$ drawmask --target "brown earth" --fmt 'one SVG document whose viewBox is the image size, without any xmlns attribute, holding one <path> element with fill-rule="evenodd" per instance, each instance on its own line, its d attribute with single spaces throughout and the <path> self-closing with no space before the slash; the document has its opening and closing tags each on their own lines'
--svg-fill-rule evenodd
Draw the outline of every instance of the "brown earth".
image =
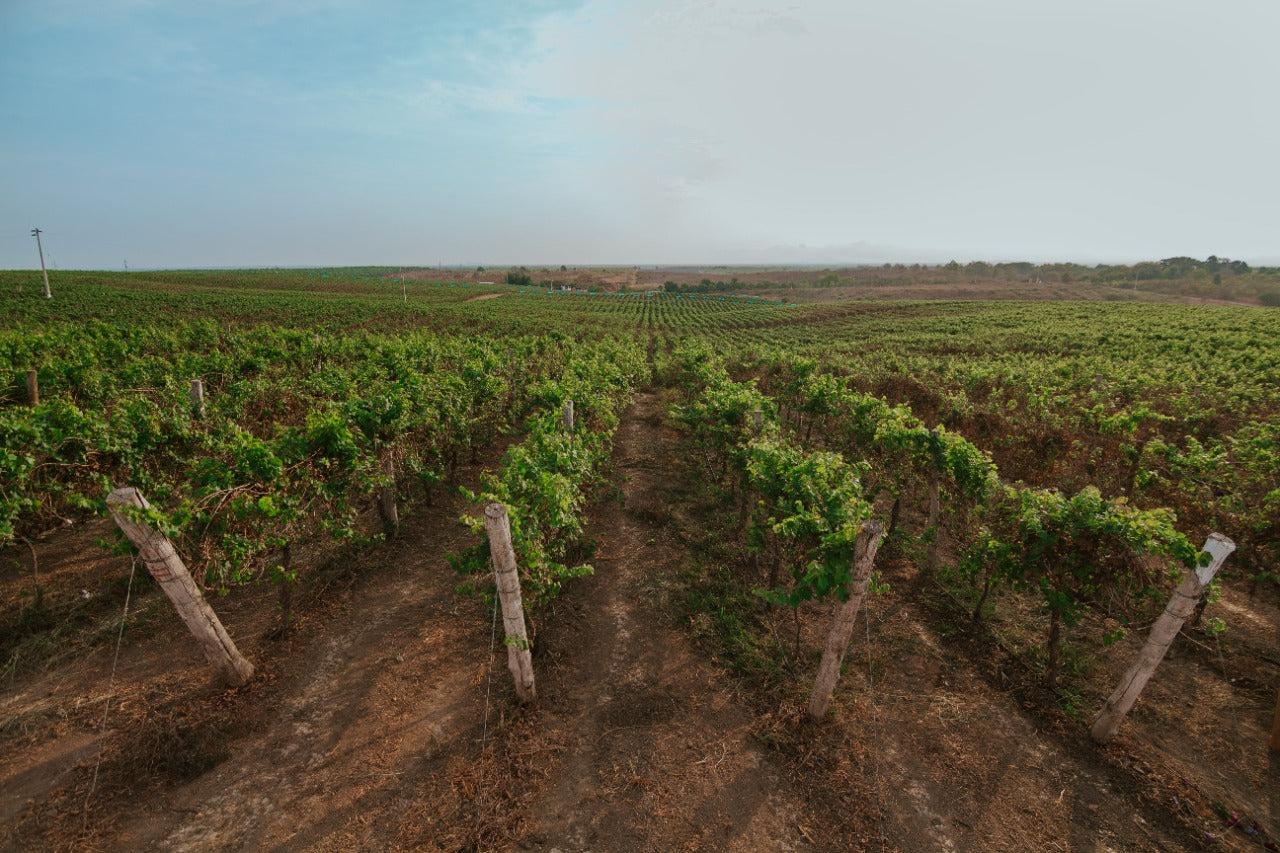
<svg viewBox="0 0 1280 853">
<path fill-rule="evenodd" d="M 616 493 L 605 491 L 592 512 L 595 575 L 574 582 L 537 623 L 538 704 L 517 708 L 489 606 L 458 594 L 443 555 L 472 541 L 456 518 L 469 509 L 457 496 L 407 510 L 398 540 L 316 564 L 289 637 L 268 640 L 277 621 L 274 589 L 261 583 L 212 602 L 259 675 L 238 692 L 212 687 L 204 661 L 153 586 L 135 579 L 135 599 L 113 680 L 116 621 L 109 607 L 130 567 L 129 557 L 104 558 L 87 546 L 105 527 L 55 532 L 36 546 L 52 605 L 80 613 L 70 652 L 45 654 L 43 666 L 11 666 L 0 703 L 0 843 L 6 849 L 348 850 L 352 849 L 628 851 L 709 850 L 1261 850 L 1248 821 L 1266 831 L 1277 810 L 1277 776 L 1258 740 L 1275 674 L 1244 661 L 1275 653 L 1275 613 L 1232 592 L 1224 605 L 1243 611 L 1223 659 L 1236 684 L 1202 650 L 1180 642 L 1112 748 L 1094 748 L 1080 723 L 1040 696 L 991 640 L 959 631 L 930 581 L 914 570 L 910 543 L 887 547 L 881 566 L 891 589 L 868 604 L 827 721 L 814 725 L 803 718 L 805 691 L 826 626 L 827 608 L 802 610 L 801 654 L 778 684 L 738 677 L 710 615 L 685 606 L 690 588 L 706 581 L 715 510 L 657 394 L 647 393 L 624 415 L 615 444 Z M 0 602 L 17 607 L 31 575 L 25 548 L 0 555 Z M 1085 684 L 1109 684 L 1132 649 L 1111 647 Z M 759 617 L 790 645 L 791 618 L 758 608 Z M 1234 829 L 1212 813 L 1214 802 L 1247 818 Z M 1229 712 L 1237 722 L 1229 729 L 1204 724 Z"/>
</svg>

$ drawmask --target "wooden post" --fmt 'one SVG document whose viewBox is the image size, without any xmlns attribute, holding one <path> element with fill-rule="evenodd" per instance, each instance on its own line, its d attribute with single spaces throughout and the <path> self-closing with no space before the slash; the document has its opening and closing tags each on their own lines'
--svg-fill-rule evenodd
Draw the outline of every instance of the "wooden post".
<svg viewBox="0 0 1280 853">
<path fill-rule="evenodd" d="M 536 700 L 535 681 L 521 598 L 520 586 L 506 507 L 497 502 L 486 505 L 484 512 L 484 521 L 489 540 L 497 588 L 500 599 L 508 653 L 508 667 L 512 674 L 518 699 L 522 704 Z"/>
<path fill-rule="evenodd" d="M 848 589 L 848 600 L 837 605 L 809 702 L 808 713 L 813 720 L 821 720 L 825 714 L 839 677 L 841 667 L 852 637 L 858 612 L 865 597 L 877 552 L 884 535 L 884 525 L 876 519 L 864 523 L 855 543 L 855 557 Z"/>
<path fill-rule="evenodd" d="M 31 234 L 36 237 L 41 264 L 43 280 L 43 294 L 45 298 L 51 298 L 51 292 L 47 274 L 47 269 L 45 263 L 40 236 L 42 232 L 40 228 L 33 228 Z"/>
<path fill-rule="evenodd" d="M 754 431 L 758 434 L 763 431 L 763 415 L 762 410 L 758 409 L 752 410 L 752 420 Z"/>
<path fill-rule="evenodd" d="M 930 431 L 931 466 L 929 486 L 928 529 L 932 532 L 927 552 L 927 567 L 930 573 L 935 572 L 937 565 L 937 555 L 940 537 L 940 530 L 939 526 L 941 509 L 940 502 L 941 474 L 940 453 L 938 445 L 938 433 L 936 429 Z"/>
<path fill-rule="evenodd" d="M 384 530 L 388 538 L 394 538 L 398 531 L 399 522 L 395 483 L 396 473 L 394 455 L 389 451 L 382 463 L 383 474 L 389 479 L 389 483 L 381 487 L 379 491 L 378 504 L 379 512 L 384 525 Z"/>
<path fill-rule="evenodd" d="M 174 605 L 183 621 L 202 647 L 207 659 L 227 684 L 236 688 L 247 683 L 254 673 L 254 667 L 240 653 L 191 577 L 188 570 L 168 538 L 124 511 L 123 507 L 150 508 L 147 502 L 136 488 L 124 487 L 115 490 L 105 499 L 115 523 L 137 548 L 144 564 Z"/>
<path fill-rule="evenodd" d="M 562 417 L 563 425 L 566 431 L 573 431 L 574 427 L 574 404 L 572 399 L 567 399 L 564 404 Z"/>
<path fill-rule="evenodd" d="M 1122 678 L 1118 686 L 1095 717 L 1091 729 L 1091 737 L 1099 743 L 1107 743 L 1115 736 L 1122 722 L 1140 695 L 1200 597 L 1225 560 L 1235 549 L 1235 543 L 1221 533 L 1211 533 L 1203 549 L 1211 555 L 1211 562 L 1188 573 L 1153 626 L 1147 641 L 1136 660 Z"/>
<path fill-rule="evenodd" d="M 36 406 L 39 401 L 38 378 L 38 371 L 33 369 L 26 372 L 26 385 L 27 401 L 30 406 Z"/>
<path fill-rule="evenodd" d="M 204 414 L 204 393 L 202 380 L 198 378 L 193 378 L 190 383 L 189 395 L 194 414 L 196 418 L 202 418 Z"/>
</svg>

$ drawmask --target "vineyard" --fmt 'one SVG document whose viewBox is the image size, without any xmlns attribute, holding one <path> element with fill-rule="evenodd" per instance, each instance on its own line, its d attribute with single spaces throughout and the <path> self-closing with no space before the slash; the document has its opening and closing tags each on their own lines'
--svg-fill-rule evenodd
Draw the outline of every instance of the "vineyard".
<svg viewBox="0 0 1280 853">
<path fill-rule="evenodd" d="M 0 747 L 0 836 L 6 849 L 815 849 L 1280 849 L 1280 312 L 1267 308 L 1131 302 L 910 301 L 793 303 L 753 285 L 709 292 L 538 287 L 367 269 L 54 274 L 54 299 L 42 299 L 39 273 L 0 272 Z M 238 664 L 227 670 L 176 620 L 170 576 L 187 574 Z M 523 602 L 494 587 L 503 560 L 485 508 L 501 503 Z M 1167 626 L 1152 673 L 1134 676 Z"/>
</svg>

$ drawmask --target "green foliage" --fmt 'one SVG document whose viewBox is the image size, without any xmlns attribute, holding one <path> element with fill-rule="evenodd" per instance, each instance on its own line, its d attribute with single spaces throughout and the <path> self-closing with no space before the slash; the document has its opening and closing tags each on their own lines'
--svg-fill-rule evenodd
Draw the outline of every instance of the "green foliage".
<svg viewBox="0 0 1280 853">
<path fill-rule="evenodd" d="M 695 348 L 681 351 L 675 357 L 686 367 L 688 402 L 676 409 L 676 419 L 688 427 L 711 461 L 718 459 L 733 473 L 741 501 L 750 513 L 749 539 L 757 549 L 771 554 L 776 564 L 768 583 L 758 592 L 768 600 L 794 608 L 804 601 L 847 596 L 855 541 L 861 522 L 870 516 L 870 508 L 862 496 L 859 467 L 851 466 L 837 453 L 807 451 L 782 436 L 773 403 L 749 383 L 736 383 L 710 354 Z M 779 583 L 777 567 L 786 567 L 785 581 Z M 758 429 L 754 422 L 757 411 L 761 419 Z"/>
<path fill-rule="evenodd" d="M 647 373 L 637 349 L 602 347 L 589 356 L 581 355 L 558 380 L 539 383 L 530 388 L 532 400 L 544 409 L 528 418 L 524 440 L 508 449 L 498 470 L 484 473 L 480 492 L 463 491 L 469 500 L 480 503 L 501 502 L 507 509 L 524 602 L 535 611 L 555 598 L 567 580 L 591 573 L 592 566 L 569 559 L 583 534 L 586 504 L 591 490 L 602 482 L 602 471 L 610 456 L 612 437 L 618 423 L 617 412 L 629 399 L 634 385 Z M 489 571 L 488 542 L 481 542 L 449 561 L 462 574 L 477 574 Z M 561 422 L 561 405 L 569 398 L 575 403 L 575 430 L 566 432 Z M 484 530 L 482 517 L 463 517 L 476 533 Z"/>
<path fill-rule="evenodd" d="M 878 481 L 888 484 L 898 494 L 909 484 L 938 473 L 960 494 L 974 500 L 982 500 L 996 485 L 996 470 L 989 454 L 941 425 L 931 429 L 906 406 L 889 404 L 884 398 L 851 389 L 848 378 L 821 371 L 817 362 L 784 350 L 767 353 L 760 361 L 768 387 L 798 415 L 807 416 L 811 425 L 814 418 L 829 419 L 823 430 L 828 444 L 843 448 L 867 460 Z M 796 429 L 802 424 L 797 416 Z"/>
<path fill-rule="evenodd" d="M 847 597 L 856 538 L 862 521 L 870 516 L 870 507 L 862 498 L 857 468 L 850 467 L 838 453 L 807 452 L 775 435 L 751 440 L 744 449 L 743 462 L 746 483 L 758 498 L 754 516 L 757 534 L 775 537 L 791 576 L 788 586 L 761 591 L 769 600 L 795 608 L 805 601 Z"/>
<path fill-rule="evenodd" d="M 1105 500 L 1092 486 L 1068 498 L 1057 492 L 1009 487 L 988 512 L 989 525 L 977 548 L 988 571 L 1019 589 L 1037 589 L 1050 612 L 1058 614 L 1067 626 L 1075 625 L 1083 606 L 1100 601 L 1103 592 L 1123 592 L 1118 600 L 1127 601 L 1152 592 L 1160 579 L 1139 556 L 1154 553 L 1191 568 L 1197 564 L 1199 552 L 1174 526 L 1174 517 L 1168 510 L 1138 510 L 1122 500 Z"/>
<path fill-rule="evenodd" d="M 578 363 L 607 373 L 612 360 L 640 360 L 634 347 L 609 344 L 578 346 L 562 335 L 510 337 L 504 341 L 430 332 L 327 334 L 265 324 L 241 331 L 196 320 L 163 328 L 99 322 L 0 333 L 0 354 L 7 353 L 13 372 L 40 347 L 42 394 L 39 406 L 0 406 L 0 544 L 18 535 L 32 535 L 56 519 L 101 510 L 106 493 L 122 483 L 138 487 L 155 508 L 151 520 L 173 539 L 196 575 L 219 587 L 261 578 L 271 554 L 284 543 L 328 537 L 356 541 L 368 538 L 358 518 L 380 487 L 388 485 L 385 463 L 423 483 L 447 480 L 460 455 L 492 440 L 525 412 L 543 383 L 562 378 L 574 385 Z M 194 412 L 186 396 L 191 376 L 205 378 L 205 411 Z"/>
<path fill-rule="evenodd" d="M 1221 529 L 1241 546 L 1227 568 L 1270 583 L 1280 556 L 1280 314 L 1255 308 L 1099 302 L 852 302 L 794 307 L 740 293 L 750 285 L 713 280 L 661 294 L 549 293 L 529 282 L 485 287 L 504 298 L 473 302 L 475 283 L 416 280 L 406 303 L 392 269 L 112 273 L 60 272 L 55 300 L 39 299 L 39 271 L 0 271 L 0 544 L 100 510 L 107 491 L 125 483 L 141 488 L 196 569 L 220 585 L 262 575 L 279 540 L 367 537 L 360 516 L 395 464 L 395 486 L 447 483 L 462 457 L 574 397 L 585 431 L 606 433 L 617 407 L 596 405 L 573 384 L 576 368 L 610 370 L 607 348 L 648 352 L 662 378 L 686 394 L 678 412 L 761 553 L 785 569 L 778 590 L 802 589 L 821 506 L 806 506 L 802 524 L 772 526 L 796 515 L 746 470 L 753 442 L 839 454 L 865 494 L 915 495 L 934 475 L 940 477 L 947 513 L 985 526 L 966 562 L 974 579 L 1016 585 L 1009 561 L 1030 559 L 1025 587 L 1064 614 L 1073 607 L 1140 608 L 1146 597 L 1132 550 L 1159 551 L 1161 522 L 1138 545 L 1106 525 L 1140 527 L 1128 514 L 1170 508 L 1193 541 Z M 1133 268 L 1001 263 L 913 273 L 1113 283 L 1250 299 L 1275 291 L 1278 269 L 1256 270 L 1230 259 L 1170 258 Z M 541 454 L 570 453 L 551 443 L 526 464 L 559 488 L 580 469 L 546 464 Z M 206 412 L 197 419 L 186 396 L 193 376 L 206 382 Z M 38 368 L 43 402 L 24 406 L 23 373 Z M 1060 554 L 1075 552 L 1100 564 L 1087 571 Z M 1042 527 L 1057 545 L 1033 548 Z M 573 567 L 572 548 L 549 561 Z M 1013 497 L 999 480 L 1028 492 Z"/>
</svg>

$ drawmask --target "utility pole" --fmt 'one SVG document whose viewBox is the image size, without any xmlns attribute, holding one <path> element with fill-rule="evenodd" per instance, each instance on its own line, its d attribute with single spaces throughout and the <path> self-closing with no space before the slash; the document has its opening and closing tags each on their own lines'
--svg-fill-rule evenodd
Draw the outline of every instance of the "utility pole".
<svg viewBox="0 0 1280 853">
<path fill-rule="evenodd" d="M 36 237 L 41 263 L 44 287 L 44 294 L 45 298 L 51 298 L 51 293 L 40 239 L 41 229 L 37 228 L 32 228 L 31 234 Z"/>
</svg>

